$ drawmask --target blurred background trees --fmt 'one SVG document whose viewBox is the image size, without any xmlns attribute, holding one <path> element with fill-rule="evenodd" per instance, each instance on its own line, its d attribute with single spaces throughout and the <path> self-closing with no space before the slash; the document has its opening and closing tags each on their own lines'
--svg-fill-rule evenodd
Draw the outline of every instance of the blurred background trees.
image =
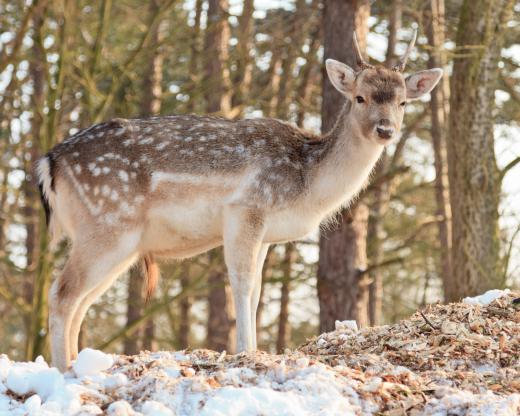
<svg viewBox="0 0 520 416">
<path fill-rule="evenodd" d="M 408 72 L 433 67 L 444 67 L 447 75 L 429 98 L 408 104 L 401 140 L 386 150 L 368 186 L 349 210 L 340 213 L 337 220 L 304 241 L 271 247 L 266 261 L 258 321 L 260 348 L 275 352 L 296 345 L 319 331 L 333 329 L 335 319 L 356 319 L 361 326 L 395 322 L 426 303 L 441 300 L 451 301 L 492 288 L 520 286 L 520 227 L 519 172 L 520 58 L 520 3 L 512 0 L 477 1 L 461 0 L 367 1 L 363 0 L 148 0 L 98 1 L 0 0 L 0 334 L 0 350 L 19 360 L 47 353 L 47 289 L 67 253 L 66 243 L 51 255 L 33 172 L 33 162 L 57 142 L 90 124 L 111 118 L 180 113 L 211 113 L 227 117 L 277 117 L 315 131 L 328 131 L 343 100 L 324 76 L 324 58 L 334 58 L 355 66 L 352 54 L 352 29 L 356 29 L 363 49 L 373 62 L 390 66 L 404 50 L 416 23 L 419 28 L 418 44 L 408 64 Z M 82 330 L 82 343 L 112 351 L 131 353 L 144 349 L 174 349 L 204 346 L 233 351 L 234 312 L 220 249 L 187 261 L 161 264 L 162 278 L 156 295 L 146 304 L 142 292 L 142 274 L 138 265 L 122 278 L 90 310 Z"/>
</svg>

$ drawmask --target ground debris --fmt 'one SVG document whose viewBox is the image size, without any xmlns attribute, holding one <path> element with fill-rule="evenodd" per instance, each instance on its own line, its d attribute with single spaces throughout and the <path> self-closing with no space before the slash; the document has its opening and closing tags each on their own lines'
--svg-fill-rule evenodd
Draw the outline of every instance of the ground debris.
<svg viewBox="0 0 520 416">
<path fill-rule="evenodd" d="M 320 335 L 295 350 L 276 355 L 258 351 L 233 355 L 204 349 L 173 352 L 142 352 L 136 356 L 112 355 L 91 351 L 84 356 L 98 358 L 96 362 L 114 362 L 110 368 L 94 372 L 84 371 L 79 375 L 72 371 L 64 375 L 49 367 L 42 358 L 30 363 L 15 363 L 0 354 L 0 414 L 19 415 L 32 414 L 59 415 L 77 414 L 88 415 L 220 415 L 385 415 L 389 416 L 410 415 L 517 415 L 520 411 L 520 309 L 513 301 L 520 294 L 508 293 L 484 306 L 476 302 L 429 306 L 397 324 L 370 328 L 357 329 L 354 321 L 337 322 L 335 331 Z"/>
<path fill-rule="evenodd" d="M 481 395 L 490 393 L 507 398 L 511 395 L 517 402 L 520 391 L 520 310 L 515 303 L 518 293 L 508 293 L 487 305 L 459 303 L 429 305 L 409 318 L 393 325 L 363 328 L 358 331 L 348 331 L 338 330 L 318 336 L 300 347 L 300 351 L 334 368 L 349 368 L 350 375 L 361 382 L 359 394 L 371 395 L 383 414 L 428 414 L 431 398 L 439 402 L 440 391 L 445 395 L 447 389 L 468 394 Z"/>
</svg>

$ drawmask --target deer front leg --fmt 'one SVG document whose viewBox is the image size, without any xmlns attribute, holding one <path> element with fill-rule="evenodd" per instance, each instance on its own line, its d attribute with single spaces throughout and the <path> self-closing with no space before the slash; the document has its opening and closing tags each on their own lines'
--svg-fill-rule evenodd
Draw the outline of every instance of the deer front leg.
<svg viewBox="0 0 520 416">
<path fill-rule="evenodd" d="M 255 209 L 234 206 L 226 207 L 224 221 L 224 256 L 229 275 L 233 295 L 236 314 L 237 346 L 237 352 L 250 351 L 254 348 L 253 341 L 252 309 L 253 296 L 258 275 L 257 268 L 264 232 L 264 224 L 263 217 L 260 211 Z"/>
</svg>

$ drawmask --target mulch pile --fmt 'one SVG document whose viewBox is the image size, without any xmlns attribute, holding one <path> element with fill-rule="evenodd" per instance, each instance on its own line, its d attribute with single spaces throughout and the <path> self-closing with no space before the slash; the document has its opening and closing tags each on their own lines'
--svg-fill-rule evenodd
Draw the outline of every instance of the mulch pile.
<svg viewBox="0 0 520 416">
<path fill-rule="evenodd" d="M 382 413 L 391 415 L 419 413 L 432 396 L 439 398 L 455 389 L 461 389 L 477 394 L 482 394 L 490 391 L 501 396 L 520 392 L 520 310 L 519 293 L 510 293 L 485 306 L 460 303 L 430 305 L 407 319 L 396 324 L 355 330 L 341 325 L 335 331 L 323 334 L 302 345 L 299 350 L 311 357 L 332 367 L 338 372 L 360 381 L 358 393 L 365 398 L 377 403 Z"/>
</svg>

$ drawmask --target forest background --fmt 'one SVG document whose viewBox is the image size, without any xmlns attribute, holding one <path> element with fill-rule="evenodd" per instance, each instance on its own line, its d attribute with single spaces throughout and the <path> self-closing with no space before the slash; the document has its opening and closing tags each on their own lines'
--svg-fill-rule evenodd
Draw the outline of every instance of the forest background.
<svg viewBox="0 0 520 416">
<path fill-rule="evenodd" d="M 141 117 L 159 114 L 210 113 L 230 118 L 251 117 L 276 117 L 317 132 L 329 129 L 342 102 L 324 75 L 324 58 L 334 58 L 355 67 L 352 39 L 354 29 L 372 63 L 392 65 L 404 51 L 415 27 L 420 30 L 417 43 L 406 72 L 442 66 L 446 76 L 427 98 L 408 104 L 401 139 L 386 150 L 368 186 L 349 210 L 339 213 L 337 222 L 299 242 L 271 247 L 266 261 L 258 319 L 260 349 L 276 352 L 298 345 L 308 337 L 333 328 L 335 319 L 354 319 L 362 326 L 395 322 L 428 303 L 456 300 L 494 288 L 520 288 L 520 125 L 520 22 L 520 3 L 513 0 L 395 0 L 387 1 L 349 0 L 124 0 L 118 1 L 0 0 L 0 351 L 17 360 L 48 354 L 47 288 L 67 256 L 67 244 L 51 254 L 33 171 L 35 161 L 56 143 L 89 125 L 116 117 Z M 234 351 L 234 313 L 220 249 L 193 259 L 161 264 L 162 276 L 157 292 L 147 304 L 144 299 L 141 268 L 137 266 L 121 279 L 91 308 L 81 331 L 81 344 L 129 354 L 144 350 L 205 347 Z"/>
</svg>

